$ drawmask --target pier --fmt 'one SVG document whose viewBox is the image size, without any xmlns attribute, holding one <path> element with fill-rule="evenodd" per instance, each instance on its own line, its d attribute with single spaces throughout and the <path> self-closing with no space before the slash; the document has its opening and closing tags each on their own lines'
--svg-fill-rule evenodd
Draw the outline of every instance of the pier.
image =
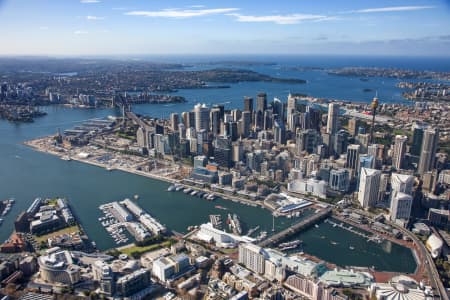
<svg viewBox="0 0 450 300">
<path fill-rule="evenodd" d="M 281 242 L 291 236 L 299 232 L 328 217 L 332 212 L 332 208 L 326 208 L 317 213 L 312 215 L 298 223 L 293 225 L 290 227 L 260 242 L 258 245 L 262 247 L 267 247 Z"/>
<path fill-rule="evenodd" d="M 334 227 L 338 227 L 348 231 L 356 235 L 358 235 L 362 237 L 367 239 L 368 242 L 371 241 L 379 243 L 383 241 L 382 240 L 380 236 L 376 234 L 371 234 L 373 235 L 363 233 L 363 232 L 356 230 L 351 226 L 350 225 L 346 227 L 343 222 L 339 223 L 337 223 L 328 219 L 324 221 L 330 224 Z"/>
</svg>

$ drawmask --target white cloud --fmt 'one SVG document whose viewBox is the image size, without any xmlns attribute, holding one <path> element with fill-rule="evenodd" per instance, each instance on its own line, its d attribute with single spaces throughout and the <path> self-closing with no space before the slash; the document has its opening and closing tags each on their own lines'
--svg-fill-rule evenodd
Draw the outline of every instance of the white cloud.
<svg viewBox="0 0 450 300">
<path fill-rule="evenodd" d="M 78 30 L 74 31 L 74 34 L 77 35 L 83 35 L 88 34 L 88 31 L 81 30 Z"/>
<path fill-rule="evenodd" d="M 47 26 L 40 26 L 39 29 L 42 30 L 47 30 L 50 28 Z"/>
<path fill-rule="evenodd" d="M 94 16 L 88 15 L 90 16 L 86 16 L 86 19 L 92 21 L 97 21 L 106 19 L 104 17 Z"/>
<path fill-rule="evenodd" d="M 184 18 L 197 17 L 209 15 L 225 14 L 233 12 L 239 10 L 238 8 L 218 8 L 214 9 L 166 9 L 158 11 L 132 11 L 125 13 L 126 15 L 137 16 L 153 17 L 174 18 Z"/>
<path fill-rule="evenodd" d="M 306 14 L 299 14 L 277 15 L 254 16 L 250 15 L 243 15 L 235 13 L 227 14 L 236 18 L 238 22 L 254 22 L 258 23 L 265 22 L 269 22 L 278 24 L 282 25 L 297 24 L 303 21 L 313 21 L 317 22 L 320 21 L 335 20 L 335 17 L 329 17 L 324 15 Z"/>
<path fill-rule="evenodd" d="M 436 8 L 433 6 L 392 6 L 390 7 L 370 8 L 351 11 L 348 13 L 374 13 L 393 12 L 416 11 L 420 10 L 431 9 Z"/>
<path fill-rule="evenodd" d="M 80 0 L 80 3 L 89 4 L 95 3 L 99 3 L 102 1 L 98 0 Z"/>
</svg>

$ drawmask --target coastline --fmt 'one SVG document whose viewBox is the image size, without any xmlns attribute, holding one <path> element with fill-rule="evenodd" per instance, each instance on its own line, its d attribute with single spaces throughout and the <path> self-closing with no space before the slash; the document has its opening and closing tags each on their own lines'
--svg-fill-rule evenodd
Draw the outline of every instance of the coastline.
<svg viewBox="0 0 450 300">
<path fill-rule="evenodd" d="M 116 170 L 139 176 L 141 176 L 166 183 L 173 184 L 177 183 L 195 190 L 211 193 L 215 194 L 224 200 L 231 201 L 245 205 L 256 207 L 260 207 L 268 210 L 273 213 L 273 211 L 270 207 L 265 206 L 263 202 L 258 200 L 252 200 L 244 199 L 238 196 L 226 194 L 208 189 L 187 185 L 183 183 L 179 180 L 167 177 L 129 168 L 119 166 L 115 167 L 110 167 L 106 164 L 104 164 L 87 159 L 79 158 L 81 157 L 70 157 L 70 159 L 78 162 L 83 163 L 105 169 L 105 170 L 110 171 Z M 44 138 L 39 138 L 22 142 L 25 145 L 38 152 L 47 154 L 58 157 L 63 160 L 66 154 L 62 152 L 53 151 L 49 149 L 44 149 L 40 147 L 33 142 L 40 140 L 48 137 L 42 137 Z"/>
</svg>

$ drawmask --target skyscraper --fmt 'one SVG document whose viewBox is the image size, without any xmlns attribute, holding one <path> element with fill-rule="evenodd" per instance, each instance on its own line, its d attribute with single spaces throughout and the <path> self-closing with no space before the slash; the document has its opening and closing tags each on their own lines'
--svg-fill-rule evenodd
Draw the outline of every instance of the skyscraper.
<svg viewBox="0 0 450 300">
<path fill-rule="evenodd" d="M 244 98 L 244 111 L 254 112 L 253 111 L 253 98 L 247 96 L 245 97 Z"/>
<path fill-rule="evenodd" d="M 410 195 L 400 192 L 399 191 L 392 199 L 390 205 L 390 217 L 391 221 L 395 221 L 400 219 L 404 220 L 408 220 L 410 218 L 413 199 Z"/>
<path fill-rule="evenodd" d="M 395 137 L 395 141 L 393 150 L 392 161 L 392 166 L 396 168 L 397 169 L 401 169 L 404 165 L 404 161 L 406 150 L 406 145 L 408 138 L 407 136 L 400 135 L 396 135 Z"/>
<path fill-rule="evenodd" d="M 425 127 L 421 124 L 414 122 L 412 127 L 413 131 L 413 135 L 411 148 L 410 151 L 411 155 L 416 156 L 420 156 L 423 139 L 423 136 Z"/>
<path fill-rule="evenodd" d="M 267 106 L 267 97 L 266 93 L 259 93 L 257 96 L 256 107 L 256 111 L 263 113 L 266 110 Z"/>
<path fill-rule="evenodd" d="M 397 193 L 401 192 L 410 195 L 412 195 L 414 182 L 414 177 L 410 175 L 405 174 L 393 173 L 391 176 L 391 191 L 392 189 L 391 196 L 392 194 L 391 200 L 395 197 Z"/>
<path fill-rule="evenodd" d="M 287 114 L 288 128 L 291 130 L 293 130 L 292 126 L 292 122 L 291 117 L 294 112 L 295 114 L 296 108 L 296 98 L 290 94 L 288 95 L 287 104 Z"/>
<path fill-rule="evenodd" d="M 173 131 L 177 131 L 178 129 L 179 119 L 179 115 L 176 113 L 171 113 L 170 118 L 171 124 L 171 128 Z"/>
<path fill-rule="evenodd" d="M 347 147 L 346 167 L 352 170 L 352 176 L 355 176 L 359 166 L 359 161 L 360 145 L 352 144 Z"/>
<path fill-rule="evenodd" d="M 356 136 L 359 123 L 356 118 L 350 118 L 348 122 L 348 130 L 350 135 L 352 136 Z"/>
<path fill-rule="evenodd" d="M 439 139 L 439 131 L 437 128 L 433 129 L 430 128 L 425 130 L 424 132 L 418 168 L 418 173 L 422 175 L 426 172 L 432 170 L 434 166 L 435 159 L 438 141 Z"/>
<path fill-rule="evenodd" d="M 220 133 L 220 123 L 221 125 L 220 109 L 218 108 L 212 108 L 210 114 L 211 129 L 212 133 L 216 135 Z"/>
<path fill-rule="evenodd" d="M 358 196 L 358 200 L 361 206 L 365 209 L 367 209 L 374 206 L 378 199 L 378 195 L 380 187 L 380 183 L 381 171 L 375 169 L 363 168 L 361 170 L 359 185 Z"/>
<path fill-rule="evenodd" d="M 337 132 L 339 128 L 339 105 L 336 103 L 330 103 L 328 107 L 328 113 L 327 128 L 326 132 L 330 134 L 333 134 Z"/>
<path fill-rule="evenodd" d="M 209 130 L 209 117 L 210 119 L 209 112 L 209 108 L 204 104 L 198 104 L 194 106 L 195 120 L 195 128 L 197 132 L 203 129 L 207 131 Z"/>
<path fill-rule="evenodd" d="M 241 122 L 241 128 L 242 136 L 247 137 L 249 136 L 251 125 L 251 112 L 249 111 L 244 111 L 243 113 L 242 111 Z"/>
<path fill-rule="evenodd" d="M 263 126 L 264 120 L 264 111 L 266 110 L 267 106 L 267 97 L 265 93 L 259 93 L 257 96 L 256 103 L 255 122 L 255 128 L 259 128 L 260 130 Z"/>
</svg>

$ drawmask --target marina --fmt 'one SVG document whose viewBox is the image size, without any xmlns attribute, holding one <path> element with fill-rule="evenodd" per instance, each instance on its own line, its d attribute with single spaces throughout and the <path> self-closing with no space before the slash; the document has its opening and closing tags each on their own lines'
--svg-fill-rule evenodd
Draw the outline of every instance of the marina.
<svg viewBox="0 0 450 300">
<path fill-rule="evenodd" d="M 15 199 L 11 198 L 12 199 L 5 200 L 0 203 L 0 215 L 1 217 L 5 217 L 10 211 L 15 202 Z M 2 223 L 3 219 L 1 219 L 0 224 Z"/>
<path fill-rule="evenodd" d="M 169 192 L 177 192 L 182 191 L 182 192 L 191 196 L 197 196 L 198 198 L 202 198 L 211 201 L 215 200 L 217 196 L 213 193 L 208 193 L 201 190 L 195 189 L 191 187 L 188 187 L 178 183 L 176 183 L 171 185 L 167 188 L 168 193 Z"/>
<path fill-rule="evenodd" d="M 383 242 L 383 240 L 380 236 L 376 234 L 372 234 L 364 233 L 359 230 L 355 230 L 351 225 L 345 226 L 344 222 L 338 223 L 333 221 L 327 218 L 324 222 L 331 224 L 333 228 L 334 228 L 338 227 L 348 231 L 356 235 L 358 235 L 364 238 L 369 242 L 375 242 L 379 244 Z"/>
</svg>

